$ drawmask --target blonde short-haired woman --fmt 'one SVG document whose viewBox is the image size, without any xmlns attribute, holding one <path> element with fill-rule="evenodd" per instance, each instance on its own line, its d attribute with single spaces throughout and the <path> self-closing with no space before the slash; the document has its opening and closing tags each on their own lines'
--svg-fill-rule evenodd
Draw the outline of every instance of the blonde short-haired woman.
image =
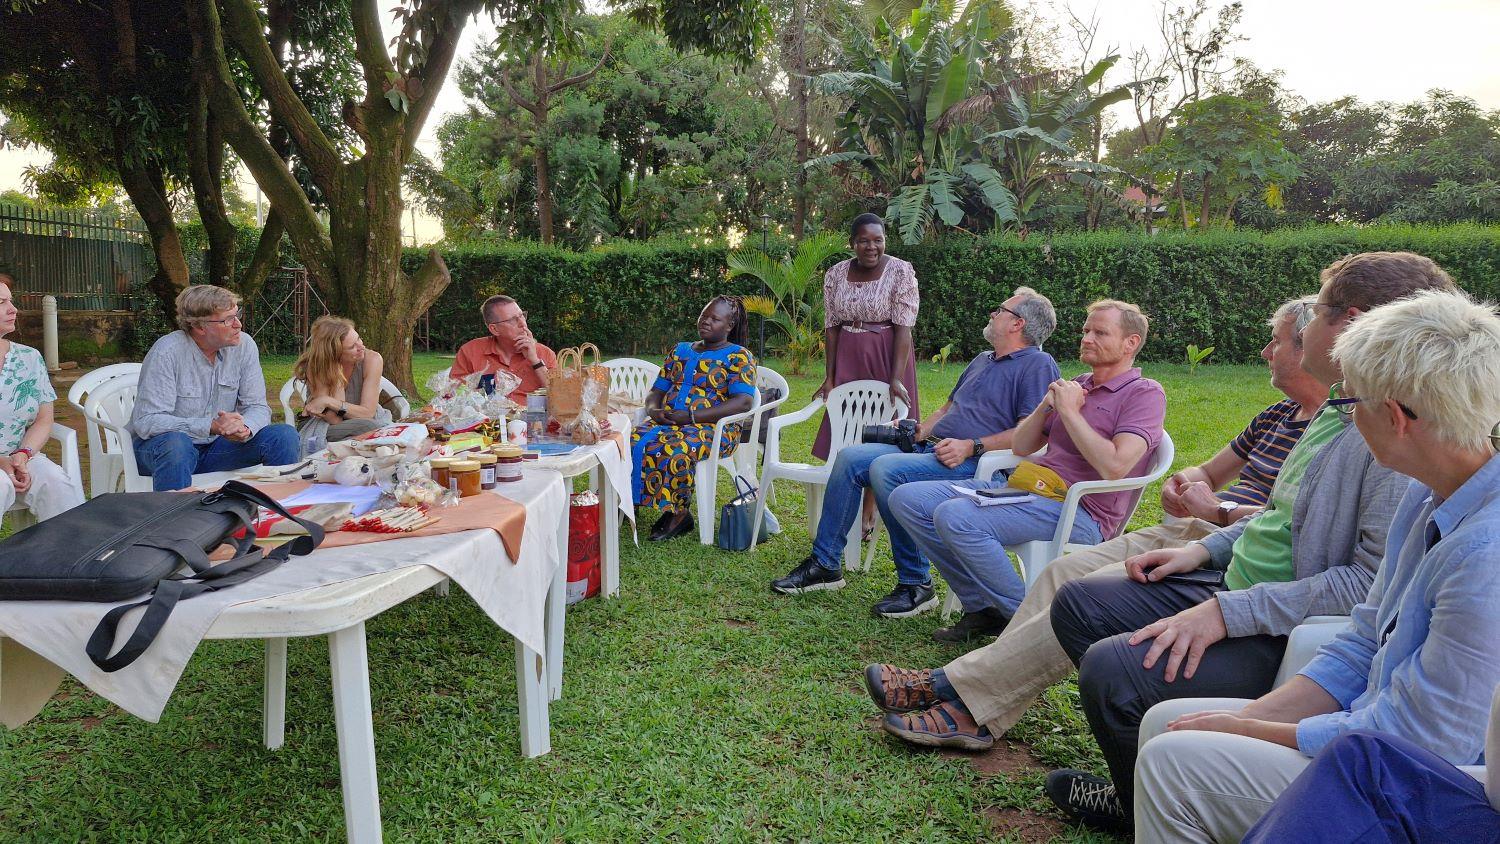
<svg viewBox="0 0 1500 844">
<path fill-rule="evenodd" d="M 392 421 L 392 412 L 381 404 L 382 355 L 366 348 L 352 322 L 340 317 L 324 316 L 314 321 L 306 348 L 294 365 L 294 377 L 304 382 L 307 391 L 303 409 L 304 420 L 297 427 L 305 448 L 319 441 L 330 442 L 348 439 L 375 429 Z"/>
</svg>

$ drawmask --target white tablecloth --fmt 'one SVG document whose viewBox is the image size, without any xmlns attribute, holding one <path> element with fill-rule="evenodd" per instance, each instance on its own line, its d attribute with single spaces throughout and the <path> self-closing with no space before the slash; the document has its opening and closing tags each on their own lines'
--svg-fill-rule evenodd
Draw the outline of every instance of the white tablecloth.
<svg viewBox="0 0 1500 844">
<path fill-rule="evenodd" d="M 510 562 L 496 532 L 487 529 L 318 550 L 305 557 L 294 557 L 275 571 L 220 592 L 208 593 L 180 603 L 152 646 L 134 663 L 114 673 L 101 672 L 85 654 L 85 644 L 100 619 L 117 604 L 51 601 L 0 601 L 0 637 L 10 638 L 69 673 L 90 689 L 140 718 L 157 722 L 190 658 L 219 615 L 228 607 L 418 565 L 428 565 L 445 574 L 466 591 L 496 624 L 537 653 L 545 650 L 544 615 L 547 592 L 559 559 L 557 541 L 560 520 L 566 518 L 566 492 L 560 473 L 539 467 L 528 469 L 523 482 L 505 485 L 504 494 L 528 509 L 519 562 Z M 140 614 L 139 609 L 121 622 L 117 643 L 126 641 Z M 9 668 L 22 666 L 7 660 L 0 664 L 0 694 Z M 295 602 L 282 601 L 289 613 L 297 612 Z"/>
</svg>

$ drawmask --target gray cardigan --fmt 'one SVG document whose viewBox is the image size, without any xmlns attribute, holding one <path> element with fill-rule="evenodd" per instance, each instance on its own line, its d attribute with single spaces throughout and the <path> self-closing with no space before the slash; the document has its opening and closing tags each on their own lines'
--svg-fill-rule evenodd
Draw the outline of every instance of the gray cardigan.
<svg viewBox="0 0 1500 844">
<path fill-rule="evenodd" d="M 1263 582 L 1245 590 L 1224 590 L 1216 595 L 1229 636 L 1286 635 L 1307 617 L 1315 615 L 1346 615 L 1366 597 L 1384 552 L 1387 531 L 1410 479 L 1376 463 L 1358 430 L 1346 421 L 1346 427 L 1315 455 L 1307 466 L 1293 509 L 1291 524 L 1294 580 L 1283 582 Z M 1210 567 L 1226 570 L 1232 557 L 1232 547 L 1254 515 L 1249 516 L 1198 541 L 1210 552 Z"/>
</svg>

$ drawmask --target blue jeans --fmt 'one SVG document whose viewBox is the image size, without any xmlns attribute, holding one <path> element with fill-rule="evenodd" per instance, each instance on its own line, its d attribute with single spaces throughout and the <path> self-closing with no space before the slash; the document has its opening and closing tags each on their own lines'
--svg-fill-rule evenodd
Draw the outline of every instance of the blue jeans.
<svg viewBox="0 0 1500 844">
<path fill-rule="evenodd" d="M 1003 486 L 999 482 L 943 481 L 909 484 L 892 492 L 889 507 L 923 553 L 934 562 L 967 613 L 994 608 L 1009 616 L 1014 614 L 1025 594 L 1025 585 L 1006 554 L 1005 546 L 1052 538 L 1061 515 L 1062 503 L 1038 497 L 1027 503 L 979 507 L 951 487 L 957 485 L 972 489 Z M 1078 509 L 1069 541 L 1082 544 L 1096 544 L 1102 539 L 1098 525 L 1084 510 Z"/>
<path fill-rule="evenodd" d="M 1500 842 L 1500 815 L 1490 806 L 1482 784 L 1434 753 L 1400 736 L 1356 729 L 1330 742 L 1245 835 L 1246 844 L 1375 844 L 1379 842 Z M 1500 760 L 1486 760 L 1491 766 Z"/>
<path fill-rule="evenodd" d="M 221 436 L 203 444 L 195 444 L 188 434 L 180 432 L 163 433 L 146 440 L 132 438 L 139 471 L 151 475 L 155 491 L 179 490 L 191 486 L 193 474 L 234 470 L 259 464 L 284 465 L 297 462 L 301 455 L 301 443 L 296 429 L 287 424 L 271 424 L 264 427 L 245 443 L 235 442 Z"/>
<path fill-rule="evenodd" d="M 888 532 L 899 583 L 911 585 L 930 583 L 929 566 L 911 536 L 893 516 L 889 502 L 892 491 L 904 483 L 946 479 L 972 479 L 978 462 L 972 458 L 951 469 L 944 466 L 926 445 L 919 452 L 903 453 L 894 445 L 878 443 L 851 445 L 840 450 L 832 466 L 812 553 L 819 565 L 834 572 L 840 569 L 848 532 L 861 510 L 863 491 L 867 486 L 874 491 L 877 507 Z"/>
</svg>

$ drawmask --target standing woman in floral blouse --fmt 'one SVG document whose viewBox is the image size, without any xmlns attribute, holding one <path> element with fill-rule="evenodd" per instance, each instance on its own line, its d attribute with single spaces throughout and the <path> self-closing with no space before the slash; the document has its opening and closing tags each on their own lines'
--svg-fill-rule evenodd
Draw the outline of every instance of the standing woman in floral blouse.
<svg viewBox="0 0 1500 844">
<path fill-rule="evenodd" d="M 18 316 L 12 293 L 13 277 L 0 271 L 0 517 L 11 508 L 19 495 L 38 520 L 44 520 L 83 503 L 84 496 L 79 479 L 70 478 L 40 451 L 52 430 L 54 392 L 41 354 L 35 349 L 3 338 L 15 330 Z"/>
<path fill-rule="evenodd" d="M 828 269 L 824 282 L 825 333 L 827 374 L 816 395 L 825 396 L 835 387 L 851 381 L 870 379 L 890 384 L 890 398 L 906 402 L 909 418 L 920 419 L 912 331 L 918 315 L 919 302 L 918 283 L 911 263 L 886 254 L 885 226 L 879 215 L 864 213 L 855 218 L 850 227 L 850 245 L 855 256 Z M 825 414 L 814 444 L 813 455 L 826 460 L 830 450 L 831 431 Z M 867 539 L 874 524 L 874 498 L 866 491 L 862 532 Z"/>
</svg>

